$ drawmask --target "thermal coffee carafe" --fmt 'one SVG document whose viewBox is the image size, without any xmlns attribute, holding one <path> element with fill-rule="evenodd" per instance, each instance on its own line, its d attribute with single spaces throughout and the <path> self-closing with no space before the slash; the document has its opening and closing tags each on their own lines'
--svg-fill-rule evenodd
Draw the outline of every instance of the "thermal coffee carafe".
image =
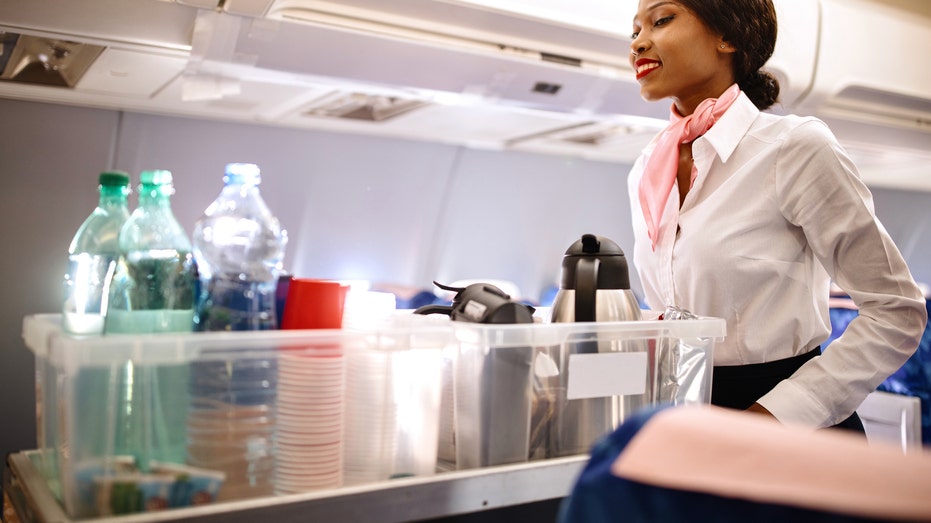
<svg viewBox="0 0 931 523">
<path fill-rule="evenodd" d="M 455 420 L 459 437 L 455 440 L 457 469 L 465 469 L 526 461 L 528 457 L 529 425 L 532 398 L 530 397 L 534 351 L 532 347 L 509 347 L 483 351 L 483 342 L 472 343 L 460 340 L 460 348 L 467 356 L 460 357 L 455 366 L 457 390 L 455 401 L 458 414 Z M 462 288 L 447 286 L 434 282 L 441 289 L 457 292 L 450 305 L 428 305 L 415 310 L 414 314 L 447 314 L 453 321 L 486 324 L 533 324 L 534 308 L 513 299 L 499 288 L 488 283 L 475 283 Z M 502 426 L 513 428 L 520 425 L 519 430 L 502 430 Z M 527 420 L 522 425 L 514 420 Z M 444 410 L 444 415 L 452 413 Z"/>
<path fill-rule="evenodd" d="M 626 257 L 618 245 L 609 239 L 591 234 L 585 234 L 568 248 L 562 262 L 561 284 L 554 301 L 551 318 L 553 322 L 609 322 L 641 320 L 642 316 L 638 302 L 631 290 Z M 567 394 L 559 394 L 558 419 L 551 427 L 551 455 L 564 456 L 587 452 L 595 441 L 611 431 L 633 411 L 647 404 L 646 394 L 577 399 L 567 399 Z M 598 340 L 596 335 L 594 339 L 565 343 L 558 349 L 559 353 L 548 356 L 560 362 L 559 387 L 564 391 L 569 390 L 569 360 L 576 355 L 615 352 L 642 352 L 646 349 L 642 340 L 622 341 L 611 335 L 610 340 Z"/>
<path fill-rule="evenodd" d="M 630 284 L 627 260 L 623 252 L 616 243 L 606 238 L 590 234 L 585 234 L 568 248 L 562 262 L 561 282 L 552 307 L 552 322 L 626 321 L 642 319 L 640 308 L 636 298 L 630 288 Z"/>
</svg>

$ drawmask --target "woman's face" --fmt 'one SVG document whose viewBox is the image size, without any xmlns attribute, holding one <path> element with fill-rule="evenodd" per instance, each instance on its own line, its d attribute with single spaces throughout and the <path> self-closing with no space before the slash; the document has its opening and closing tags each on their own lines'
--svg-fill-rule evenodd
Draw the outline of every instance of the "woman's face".
<svg viewBox="0 0 931 523">
<path fill-rule="evenodd" d="M 682 115 L 690 115 L 702 100 L 720 96 L 734 81 L 734 76 L 731 54 L 735 49 L 710 29 L 694 14 L 681 3 L 673 0 L 640 0 L 637 13 L 634 17 L 630 61 L 641 87 L 641 96 L 649 102 L 671 97 Z"/>
</svg>

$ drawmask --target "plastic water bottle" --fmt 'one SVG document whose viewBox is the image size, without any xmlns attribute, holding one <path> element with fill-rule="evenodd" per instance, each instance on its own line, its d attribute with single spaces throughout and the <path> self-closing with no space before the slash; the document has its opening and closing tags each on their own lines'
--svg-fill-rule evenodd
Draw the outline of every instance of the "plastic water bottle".
<svg viewBox="0 0 931 523">
<path fill-rule="evenodd" d="M 277 325 L 276 307 L 278 279 L 287 236 L 259 194 L 260 170 L 255 164 L 233 163 L 226 166 L 223 189 L 195 224 L 192 240 L 198 270 L 200 287 L 195 307 L 194 329 L 202 331 L 234 331 L 275 329 Z M 224 433 L 219 434 L 230 448 L 240 450 L 223 455 L 195 456 L 197 466 L 224 472 L 227 478 L 217 499 L 239 499 L 273 494 L 277 467 L 274 431 L 267 423 L 276 410 L 278 387 L 278 362 L 274 355 L 249 357 L 237 356 L 227 351 L 215 355 L 205 349 L 198 361 L 192 362 L 190 379 L 191 413 L 189 420 L 206 419 L 225 419 Z M 189 434 L 209 438 L 209 433 L 198 427 Z"/>
<path fill-rule="evenodd" d="M 119 238 L 120 256 L 109 294 L 109 307 L 105 322 L 105 334 L 148 334 L 192 331 L 195 274 L 190 240 L 172 212 L 170 198 L 174 191 L 172 173 L 166 170 L 148 170 L 140 173 L 139 204 L 121 229 Z M 79 382 L 76 387 L 106 387 L 106 408 L 89 406 L 81 418 L 90 430 L 103 431 L 104 455 L 132 455 L 140 469 L 146 471 L 152 461 L 184 463 L 186 455 L 186 423 L 188 403 L 188 362 L 180 357 L 162 354 L 142 354 L 119 365 L 114 363 L 105 370 L 107 383 L 99 383 L 103 377 L 93 372 L 81 373 L 79 379 L 86 377 L 88 382 Z"/>
<path fill-rule="evenodd" d="M 223 189 L 195 225 L 193 236 L 194 254 L 200 278 L 200 289 L 195 308 L 194 329 L 204 331 L 234 330 L 264 330 L 277 328 L 276 293 L 287 236 L 260 195 L 261 174 L 258 165 L 246 163 L 231 163 L 226 166 Z"/>
<path fill-rule="evenodd" d="M 186 332 L 192 330 L 194 287 L 194 268 L 190 239 L 172 212 L 170 198 L 174 191 L 172 173 L 166 170 L 147 170 L 140 174 L 139 205 L 120 230 L 119 245 L 121 254 L 111 288 L 108 313 L 105 324 L 105 333 L 136 333 Z"/>
<path fill-rule="evenodd" d="M 70 334 L 89 335 L 102 333 L 106 314 L 109 285 L 119 257 L 118 237 L 121 228 L 129 216 L 128 200 L 130 178 L 127 173 L 120 171 L 106 171 L 99 174 L 99 201 L 97 206 L 78 229 L 69 247 L 69 268 L 65 276 L 63 310 L 63 329 Z"/>
</svg>

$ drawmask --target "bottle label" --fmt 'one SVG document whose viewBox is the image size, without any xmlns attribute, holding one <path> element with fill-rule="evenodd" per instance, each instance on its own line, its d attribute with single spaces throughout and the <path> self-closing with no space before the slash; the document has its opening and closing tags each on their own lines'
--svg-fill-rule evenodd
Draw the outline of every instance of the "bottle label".
<svg viewBox="0 0 931 523">
<path fill-rule="evenodd" d="M 191 255 L 170 249 L 156 251 L 134 252 L 120 259 L 110 290 L 110 301 L 105 323 L 105 333 L 116 333 L 191 332 L 193 323 L 193 295 L 194 279 Z"/>
<path fill-rule="evenodd" d="M 174 310 L 164 309 L 162 310 L 147 310 L 135 311 L 111 310 L 106 318 L 106 331 L 113 334 L 128 333 L 146 333 L 187 332 L 191 331 L 193 320 L 193 310 Z"/>
<path fill-rule="evenodd" d="M 217 278 L 201 280 L 201 291 L 196 306 L 195 322 L 194 329 L 198 331 L 213 331 L 269 330 L 277 328 L 276 305 L 276 281 L 264 282 L 248 282 Z"/>
</svg>

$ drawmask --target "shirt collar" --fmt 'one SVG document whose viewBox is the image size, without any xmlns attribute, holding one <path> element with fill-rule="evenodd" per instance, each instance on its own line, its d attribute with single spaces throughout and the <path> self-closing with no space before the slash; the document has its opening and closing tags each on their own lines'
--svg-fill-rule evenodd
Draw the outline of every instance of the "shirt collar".
<svg viewBox="0 0 931 523">
<path fill-rule="evenodd" d="M 729 158 L 748 131 L 760 112 L 743 91 L 722 116 L 703 137 L 711 146 L 725 164 Z"/>
<path fill-rule="evenodd" d="M 725 163 L 748 131 L 760 112 L 742 90 L 738 97 L 725 113 L 702 138 L 706 139 L 720 159 Z M 658 132 L 644 148 L 643 153 L 649 157 L 665 129 Z"/>
</svg>

